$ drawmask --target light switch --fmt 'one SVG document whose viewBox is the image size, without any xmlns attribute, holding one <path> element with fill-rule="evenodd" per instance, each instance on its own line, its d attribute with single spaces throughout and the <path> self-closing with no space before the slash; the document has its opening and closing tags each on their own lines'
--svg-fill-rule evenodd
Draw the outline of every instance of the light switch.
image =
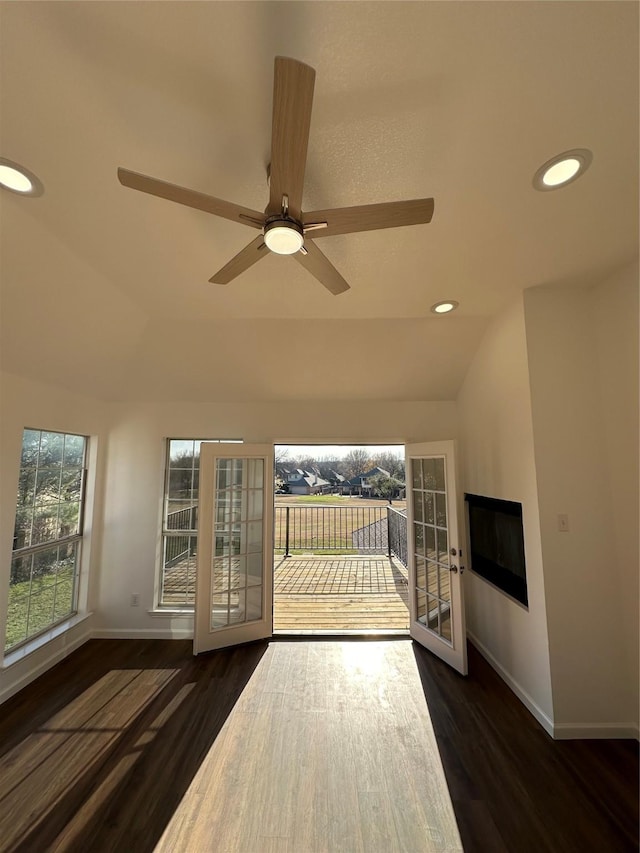
<svg viewBox="0 0 640 853">
<path fill-rule="evenodd" d="M 567 514 L 558 514 L 558 528 L 559 532 L 569 532 L 569 520 Z"/>
</svg>

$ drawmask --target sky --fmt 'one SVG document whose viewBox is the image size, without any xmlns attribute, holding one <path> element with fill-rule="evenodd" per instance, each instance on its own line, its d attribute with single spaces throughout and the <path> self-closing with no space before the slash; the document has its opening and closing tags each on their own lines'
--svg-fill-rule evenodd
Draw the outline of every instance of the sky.
<svg viewBox="0 0 640 853">
<path fill-rule="evenodd" d="M 375 445 L 276 445 L 276 455 L 282 454 L 286 448 L 289 450 L 289 458 L 311 456 L 317 459 L 339 459 L 343 458 L 355 447 L 359 448 L 362 447 L 373 455 L 374 452 L 390 452 L 400 457 L 404 457 L 404 445 L 393 445 L 389 446 Z"/>
</svg>

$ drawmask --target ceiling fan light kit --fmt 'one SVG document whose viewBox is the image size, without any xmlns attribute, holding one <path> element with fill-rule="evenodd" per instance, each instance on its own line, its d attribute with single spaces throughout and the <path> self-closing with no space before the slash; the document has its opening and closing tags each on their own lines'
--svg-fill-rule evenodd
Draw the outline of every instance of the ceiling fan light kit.
<svg viewBox="0 0 640 853">
<path fill-rule="evenodd" d="M 275 57 L 274 77 L 271 161 L 268 168 L 269 201 L 264 214 L 211 196 L 121 168 L 118 169 L 118 179 L 124 186 L 222 217 L 261 231 L 261 235 L 253 240 L 209 280 L 214 283 L 227 284 L 265 256 L 264 247 L 279 255 L 290 255 L 334 295 L 345 292 L 350 286 L 315 244 L 315 239 L 334 235 L 429 223 L 433 215 L 434 202 L 431 198 L 330 209 L 306 213 L 302 212 L 302 198 L 315 79 L 315 69 L 296 60 L 284 57 Z"/>
<path fill-rule="evenodd" d="M 276 220 L 268 223 L 264 227 L 264 240 L 269 250 L 277 254 L 284 255 L 290 255 L 294 254 L 302 249 L 304 242 L 303 228 L 294 221 L 280 220 Z"/>
</svg>

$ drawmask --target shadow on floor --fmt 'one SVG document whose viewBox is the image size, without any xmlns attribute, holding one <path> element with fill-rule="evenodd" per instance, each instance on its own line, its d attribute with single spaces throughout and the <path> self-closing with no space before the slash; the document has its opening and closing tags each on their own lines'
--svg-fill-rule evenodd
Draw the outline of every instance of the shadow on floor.
<svg viewBox="0 0 640 853">
<path fill-rule="evenodd" d="M 154 641 L 150 643 L 112 640 L 93 640 L 8 702 L 4 709 L 0 733 L 11 732 L 7 749 L 18 745 L 14 755 L 6 751 L 0 775 L 3 781 L 0 797 L 0 847 L 3 851 L 86 850 L 134 850 L 138 853 L 151 853 L 269 645 L 264 642 L 192 657 L 190 641 Z M 82 674 L 74 680 L 74 671 Z"/>
<path fill-rule="evenodd" d="M 638 850 L 638 743 L 628 740 L 554 741 L 544 730 L 473 646 L 469 646 L 469 676 L 462 677 L 414 642 L 414 652 L 458 824 L 465 853 L 628 853 Z"/>
</svg>

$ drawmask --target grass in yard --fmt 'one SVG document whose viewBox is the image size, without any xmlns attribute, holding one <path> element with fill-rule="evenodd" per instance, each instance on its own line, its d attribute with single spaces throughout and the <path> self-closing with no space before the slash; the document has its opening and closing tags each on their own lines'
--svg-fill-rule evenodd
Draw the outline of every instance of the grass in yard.
<svg viewBox="0 0 640 853">
<path fill-rule="evenodd" d="M 342 548 L 338 550 L 327 550 L 313 549 L 313 556 L 355 556 L 360 553 L 354 549 Z M 309 554 L 309 552 L 301 549 L 290 549 L 289 554 L 293 556 L 301 556 Z M 275 548 L 273 552 L 277 555 L 285 555 L 285 548 Z"/>
<path fill-rule="evenodd" d="M 73 604 L 74 570 L 72 566 L 63 568 L 57 573 L 48 573 L 34 580 L 30 597 L 29 592 L 31 584 L 30 580 L 11 585 L 9 591 L 8 612 L 5 648 L 8 649 L 72 613 Z"/>
<path fill-rule="evenodd" d="M 353 495 L 275 495 L 275 506 L 316 505 L 326 505 L 358 507 L 386 507 L 388 503 L 387 499 L 365 498 Z M 392 505 L 393 509 L 400 510 L 406 508 L 406 500 L 402 499 L 394 499 Z"/>
<path fill-rule="evenodd" d="M 296 503 L 305 504 L 322 504 L 343 505 L 347 504 L 352 499 L 348 496 L 336 495 L 292 495 L 291 498 L 295 500 Z"/>
<path fill-rule="evenodd" d="M 300 550 L 305 553 L 340 553 L 357 552 L 358 547 L 379 551 L 384 554 L 387 548 L 386 535 L 386 524 L 387 510 L 383 502 L 372 503 L 362 502 L 355 505 L 349 504 L 333 508 L 322 504 L 313 506 L 309 500 L 305 502 L 297 501 L 287 507 L 276 503 L 274 534 L 274 542 L 276 550 L 285 548 L 287 520 L 289 527 L 289 551 Z M 355 531 L 360 531 L 358 541 L 362 544 L 358 546 L 354 537 Z"/>
</svg>

